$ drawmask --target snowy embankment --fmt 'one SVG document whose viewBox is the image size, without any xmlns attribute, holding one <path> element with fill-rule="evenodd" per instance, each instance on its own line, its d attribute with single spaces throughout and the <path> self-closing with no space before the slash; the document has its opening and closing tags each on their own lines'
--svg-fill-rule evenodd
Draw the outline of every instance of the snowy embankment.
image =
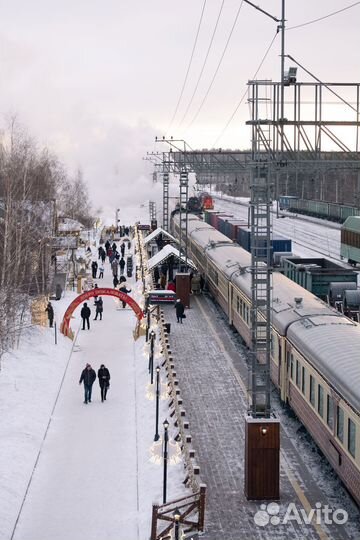
<svg viewBox="0 0 360 540">
<path fill-rule="evenodd" d="M 137 319 L 130 308 L 123 309 L 117 299 L 105 296 L 103 320 L 90 321 L 91 330 L 78 332 L 74 343 L 60 335 L 55 346 L 53 329 L 34 327 L 23 335 L 19 348 L 4 357 L 0 383 L 0 409 L 2 420 L 0 427 L 0 470 L 2 481 L 0 487 L 0 540 L 64 540 L 98 540 L 102 538 L 122 540 L 141 540 L 149 537 L 152 501 L 162 502 L 162 440 L 154 444 L 155 416 L 154 385 L 150 385 L 148 369 L 148 349 L 143 336 L 134 342 L 132 333 Z M 92 404 L 83 404 L 83 387 L 78 384 L 80 374 L 87 361 L 97 370 L 103 362 L 111 372 L 111 384 L 107 402 L 101 403 L 98 381 L 94 383 Z M 174 434 L 170 426 L 171 462 L 168 471 L 168 501 L 189 492 L 183 486 L 184 470 L 178 446 L 171 438 Z M 161 369 L 160 434 L 164 434 L 162 422 L 169 415 L 164 368 Z M 54 304 L 58 326 L 64 311 L 76 294 L 67 292 L 66 298 Z M 106 261 L 104 280 L 97 281 L 99 286 L 111 286 L 111 269 Z M 128 280 L 133 296 L 138 302 L 141 298 L 141 284 Z M 155 344 L 155 366 L 162 361 L 160 346 Z M 71 324 L 75 332 L 79 327 L 79 307 Z M 91 300 L 92 318 L 95 310 Z"/>
</svg>

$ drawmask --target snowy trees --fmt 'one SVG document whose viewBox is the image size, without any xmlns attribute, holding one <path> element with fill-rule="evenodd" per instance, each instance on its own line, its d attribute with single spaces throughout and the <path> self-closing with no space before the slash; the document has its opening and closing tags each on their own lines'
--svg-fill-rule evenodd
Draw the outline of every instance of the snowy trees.
<svg viewBox="0 0 360 540">
<path fill-rule="evenodd" d="M 7 129 L 0 134 L 0 354 L 14 339 L 23 322 L 23 317 L 31 297 L 46 294 L 49 288 L 52 254 L 52 238 L 55 234 L 56 222 L 56 210 L 65 215 L 69 211 L 78 219 L 82 218 L 85 223 L 91 222 L 91 207 L 85 184 L 80 173 L 72 182 L 60 162 L 45 149 L 40 150 L 35 143 L 13 119 Z"/>
</svg>

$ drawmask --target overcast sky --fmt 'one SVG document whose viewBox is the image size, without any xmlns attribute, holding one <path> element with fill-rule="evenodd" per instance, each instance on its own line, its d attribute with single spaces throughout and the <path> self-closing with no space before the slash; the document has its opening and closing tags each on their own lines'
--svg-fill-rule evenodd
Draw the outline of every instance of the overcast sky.
<svg viewBox="0 0 360 540">
<path fill-rule="evenodd" d="M 141 202 L 154 194 L 150 178 L 151 166 L 141 158 L 149 151 L 162 149 L 153 143 L 156 135 L 170 134 L 177 138 L 185 138 L 193 148 L 208 148 L 215 144 L 224 148 L 247 148 L 250 143 L 248 130 L 243 126 L 249 115 L 246 101 L 221 139 L 217 140 L 245 89 L 247 80 L 252 78 L 276 30 L 276 23 L 244 3 L 226 53 L 210 93 L 197 119 L 189 126 L 205 94 L 223 50 L 241 0 L 225 0 L 218 27 L 204 72 L 192 104 L 183 123 L 179 126 L 197 81 L 221 5 L 223 0 L 207 0 L 197 46 L 182 100 L 173 125 L 169 127 L 181 90 L 198 26 L 203 0 L 85 0 L 13 0 L 1 3 L 0 15 L 0 109 L 3 117 L 16 113 L 19 119 L 40 142 L 54 150 L 70 169 L 81 167 L 88 182 L 94 203 L 110 209 L 130 203 Z M 359 81 L 360 9 L 360 5 L 326 20 L 286 32 L 286 50 L 323 81 Z M 287 27 L 317 18 L 354 3 L 350 0 L 286 0 Z M 280 40 L 278 36 L 257 78 L 278 80 L 280 71 Z M 281 12 L 281 0 L 255 0 L 254 2 L 279 18 Z M 298 80 L 309 80 L 305 74 L 301 74 Z M 160 185 L 154 188 L 160 194 Z"/>
</svg>

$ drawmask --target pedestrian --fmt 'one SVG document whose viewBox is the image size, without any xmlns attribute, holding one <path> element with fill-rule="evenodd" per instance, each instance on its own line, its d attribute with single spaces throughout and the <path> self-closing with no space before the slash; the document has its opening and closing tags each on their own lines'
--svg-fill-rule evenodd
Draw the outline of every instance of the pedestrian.
<svg viewBox="0 0 360 540">
<path fill-rule="evenodd" d="M 97 283 L 95 283 L 93 289 L 95 289 L 93 290 L 98 289 L 98 287 Z M 95 303 L 98 297 L 97 295 L 95 296 L 94 297 L 94 298 Z"/>
<path fill-rule="evenodd" d="M 106 253 L 110 247 L 110 243 L 108 239 L 105 244 L 105 247 Z"/>
<path fill-rule="evenodd" d="M 92 276 L 95 280 L 96 278 L 96 276 L 98 267 L 98 263 L 95 261 L 93 261 L 91 265 L 92 271 Z"/>
<path fill-rule="evenodd" d="M 182 324 L 182 323 L 184 316 L 184 306 L 181 301 L 180 299 L 177 299 L 175 303 L 175 307 L 176 311 L 177 322 Z"/>
<path fill-rule="evenodd" d="M 123 275 L 124 271 L 125 264 L 125 260 L 124 260 L 123 256 L 122 256 L 119 262 L 120 271 L 120 275 Z"/>
<path fill-rule="evenodd" d="M 87 323 L 87 327 L 89 331 L 90 329 L 90 319 L 91 311 L 86 302 L 85 302 L 81 310 L 81 316 L 83 321 L 83 325 L 82 330 L 85 330 L 85 322 Z"/>
<path fill-rule="evenodd" d="M 128 248 L 129 251 L 131 247 L 131 243 L 129 239 L 127 246 Z"/>
<path fill-rule="evenodd" d="M 51 329 L 53 327 L 54 313 L 53 307 L 51 303 L 52 302 L 48 302 L 47 306 L 45 310 L 45 312 L 47 312 L 48 319 L 49 321 L 49 325 Z"/>
<path fill-rule="evenodd" d="M 102 248 L 101 256 L 101 260 L 103 264 L 105 263 L 106 255 L 106 253 L 104 249 Z"/>
<path fill-rule="evenodd" d="M 98 251 L 98 259 L 101 259 L 102 251 L 103 247 L 102 249 L 102 246 L 99 246 Z"/>
<path fill-rule="evenodd" d="M 84 385 L 84 402 L 86 405 L 89 401 L 91 404 L 92 386 L 96 378 L 96 374 L 89 363 L 87 363 L 86 366 L 82 372 L 81 375 L 79 382 L 80 386 L 83 381 Z"/>
<path fill-rule="evenodd" d="M 117 246 L 115 242 L 114 242 L 111 247 L 113 248 L 111 249 L 115 252 L 117 248 Z"/>
<path fill-rule="evenodd" d="M 99 267 L 99 273 L 100 271 L 98 278 L 100 279 L 104 278 L 104 265 L 102 262 Z"/>
<path fill-rule="evenodd" d="M 114 288 L 116 288 L 119 282 L 119 281 L 116 275 L 115 277 L 114 275 L 113 280 L 113 284 Z"/>
<path fill-rule="evenodd" d="M 125 251 L 125 244 L 124 241 L 121 245 L 121 249 L 120 247 L 121 252 L 121 256 L 124 257 Z"/>
<path fill-rule="evenodd" d="M 111 268 L 112 268 L 113 275 L 117 277 L 118 275 L 119 262 L 118 262 L 115 257 L 111 264 Z"/>
<path fill-rule="evenodd" d="M 111 247 L 109 247 L 107 251 L 107 254 L 109 258 L 110 263 L 112 262 L 113 256 L 113 251 Z"/>
<path fill-rule="evenodd" d="M 176 285 L 174 281 L 170 281 L 172 282 L 169 282 L 167 286 L 167 290 L 169 290 L 175 292 L 176 292 Z"/>
<path fill-rule="evenodd" d="M 120 284 L 119 291 L 123 292 L 123 293 L 127 294 L 131 292 L 131 289 L 128 290 L 126 281 L 122 281 Z M 124 301 L 122 301 L 122 307 L 125 308 L 126 306 L 126 302 Z"/>
<path fill-rule="evenodd" d="M 100 320 L 102 320 L 103 306 L 103 301 L 101 297 L 100 297 L 95 301 L 96 309 L 96 314 L 94 320 L 97 320 L 98 315 L 100 315 Z"/>
<path fill-rule="evenodd" d="M 101 400 L 103 403 L 105 399 L 106 400 L 107 393 L 110 385 L 110 373 L 108 369 L 109 368 L 106 368 L 104 364 L 101 364 L 101 365 L 98 371 L 98 378 L 101 391 Z"/>
</svg>

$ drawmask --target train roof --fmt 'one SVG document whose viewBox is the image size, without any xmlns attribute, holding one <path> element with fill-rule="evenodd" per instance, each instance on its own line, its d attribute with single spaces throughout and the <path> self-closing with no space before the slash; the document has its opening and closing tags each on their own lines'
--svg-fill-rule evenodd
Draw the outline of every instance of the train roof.
<svg viewBox="0 0 360 540">
<path fill-rule="evenodd" d="M 341 396 L 358 412 L 360 411 L 360 363 L 359 359 L 360 341 L 360 326 L 345 317 L 323 316 L 319 317 L 308 317 L 293 323 L 288 329 L 288 338 L 323 375 Z"/>
</svg>

